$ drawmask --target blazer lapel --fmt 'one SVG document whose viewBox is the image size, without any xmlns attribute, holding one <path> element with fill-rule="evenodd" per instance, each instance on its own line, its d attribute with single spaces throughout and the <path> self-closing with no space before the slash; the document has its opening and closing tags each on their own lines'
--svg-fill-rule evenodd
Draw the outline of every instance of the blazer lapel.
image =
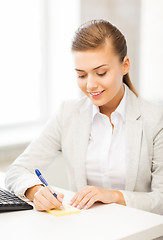
<svg viewBox="0 0 163 240">
<path fill-rule="evenodd" d="M 132 191 L 134 191 L 134 187 L 135 187 L 138 169 L 139 161 L 140 157 L 140 153 L 142 136 L 142 121 L 140 121 L 140 118 L 141 114 L 140 114 L 138 98 L 132 93 L 128 89 L 127 99 L 126 120 L 126 183 L 125 190 Z"/>
<path fill-rule="evenodd" d="M 91 128 L 91 120 L 92 108 L 90 102 L 89 104 L 87 103 L 86 105 L 81 107 L 78 112 L 74 113 L 73 119 L 74 123 L 75 133 L 73 138 L 74 144 L 74 153 L 73 158 L 74 164 L 75 182 L 77 189 L 78 190 L 79 190 L 85 186 L 86 186 L 87 182 L 86 177 L 86 171 L 85 166 L 87 147 L 88 145 Z"/>
<path fill-rule="evenodd" d="M 129 191 L 133 191 L 135 186 L 138 169 L 139 162 L 140 156 L 141 139 L 142 133 L 142 126 L 141 122 L 135 120 L 135 121 L 128 120 L 126 123 L 126 185 L 125 189 Z"/>
</svg>

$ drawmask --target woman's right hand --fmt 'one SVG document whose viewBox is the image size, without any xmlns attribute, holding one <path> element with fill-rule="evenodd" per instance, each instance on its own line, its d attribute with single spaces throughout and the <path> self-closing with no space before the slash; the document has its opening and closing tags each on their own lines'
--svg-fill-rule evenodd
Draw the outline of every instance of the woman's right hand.
<svg viewBox="0 0 163 240">
<path fill-rule="evenodd" d="M 32 201 L 33 201 L 34 204 L 36 209 L 39 211 L 50 210 L 50 209 L 59 208 L 63 208 L 62 202 L 64 197 L 64 195 L 58 192 L 54 192 L 57 194 L 57 199 L 55 198 L 51 192 L 48 187 L 44 187 L 41 185 L 36 185 L 26 190 L 25 195 L 26 197 Z"/>
</svg>

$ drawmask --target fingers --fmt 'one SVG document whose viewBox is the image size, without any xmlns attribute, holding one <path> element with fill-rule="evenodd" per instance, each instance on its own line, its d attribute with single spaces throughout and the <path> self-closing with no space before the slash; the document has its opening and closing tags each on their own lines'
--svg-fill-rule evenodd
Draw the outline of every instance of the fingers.
<svg viewBox="0 0 163 240">
<path fill-rule="evenodd" d="M 64 195 L 60 193 L 57 194 L 57 199 L 55 198 L 51 192 L 47 187 L 42 187 L 44 188 L 38 189 L 40 190 L 36 192 L 34 196 L 34 200 L 33 201 L 35 206 L 37 210 L 41 211 L 48 210 L 55 208 L 61 208 L 63 207 L 62 204 L 63 199 Z M 62 202 L 61 200 L 62 198 Z"/>
<path fill-rule="evenodd" d="M 93 186 L 86 186 L 86 187 L 74 195 L 74 196 L 71 200 L 70 205 L 74 206 L 72 207 L 78 207 L 76 208 L 80 209 L 84 207 L 84 209 L 87 209 L 91 207 L 95 202 L 99 200 L 98 193 L 98 188 L 97 188 Z"/>
<path fill-rule="evenodd" d="M 75 194 L 73 198 L 71 200 L 71 205 L 75 205 L 73 206 L 77 205 L 77 202 L 81 201 L 85 195 L 89 193 L 90 191 L 91 193 L 91 187 L 89 186 L 87 186 Z"/>
<path fill-rule="evenodd" d="M 103 189 L 98 187 L 92 186 L 87 186 L 80 191 L 76 193 L 72 199 L 69 204 L 80 209 L 84 207 L 84 209 L 87 209 L 91 207 L 95 202 L 99 201 L 103 203 L 109 204 L 110 203 L 117 203 L 125 205 L 126 204 L 122 193 L 118 191 L 113 190 Z"/>
<path fill-rule="evenodd" d="M 84 209 L 87 209 L 91 207 L 94 203 L 98 201 L 98 199 L 96 195 L 91 198 L 89 200 L 85 206 Z"/>
<path fill-rule="evenodd" d="M 84 206 L 84 209 L 88 209 L 89 208 L 97 201 L 98 201 L 98 199 L 96 193 L 92 192 L 89 192 L 89 193 L 85 195 L 83 199 L 79 202 L 78 203 L 77 207 L 78 209 L 82 209 Z"/>
<path fill-rule="evenodd" d="M 62 203 L 63 202 L 64 194 L 60 193 L 55 191 L 55 192 L 57 195 L 57 199 Z"/>
</svg>

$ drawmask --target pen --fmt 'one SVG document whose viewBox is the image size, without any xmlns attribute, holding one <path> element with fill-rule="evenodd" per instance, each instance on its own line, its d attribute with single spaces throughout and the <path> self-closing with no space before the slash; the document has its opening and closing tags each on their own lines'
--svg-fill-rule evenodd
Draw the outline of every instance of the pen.
<svg viewBox="0 0 163 240">
<path fill-rule="evenodd" d="M 57 194 L 55 193 L 54 192 L 52 188 L 47 182 L 44 178 L 41 173 L 38 169 L 35 169 L 35 172 L 38 177 L 43 184 L 48 187 L 50 191 L 51 191 L 55 198 L 57 198 Z"/>
</svg>

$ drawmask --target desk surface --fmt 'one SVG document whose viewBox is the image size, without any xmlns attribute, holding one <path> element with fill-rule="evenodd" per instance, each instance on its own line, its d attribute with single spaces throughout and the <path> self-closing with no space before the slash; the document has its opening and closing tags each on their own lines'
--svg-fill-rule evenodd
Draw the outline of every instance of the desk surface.
<svg viewBox="0 0 163 240">
<path fill-rule="evenodd" d="M 106 240 L 119 239 L 140 240 L 153 239 L 157 237 L 163 236 L 163 216 L 158 215 L 116 204 L 110 204 L 106 205 L 102 204 L 97 204 L 87 210 L 81 210 L 80 214 L 64 216 L 65 217 L 56 217 L 44 212 L 39 212 L 35 210 L 24 211 L 16 212 L 0 213 L 0 232 L 1 236 L 5 236 L 6 240 L 11 239 L 32 239 L 47 240 L 51 239 L 66 240 L 97 240 L 95 239 Z M 65 204 L 72 197 L 74 193 L 66 190 L 62 190 L 65 195 Z M 0 175 L 0 184 L 2 187 L 2 175 Z M 57 188 L 57 190 L 61 190 Z"/>
</svg>

